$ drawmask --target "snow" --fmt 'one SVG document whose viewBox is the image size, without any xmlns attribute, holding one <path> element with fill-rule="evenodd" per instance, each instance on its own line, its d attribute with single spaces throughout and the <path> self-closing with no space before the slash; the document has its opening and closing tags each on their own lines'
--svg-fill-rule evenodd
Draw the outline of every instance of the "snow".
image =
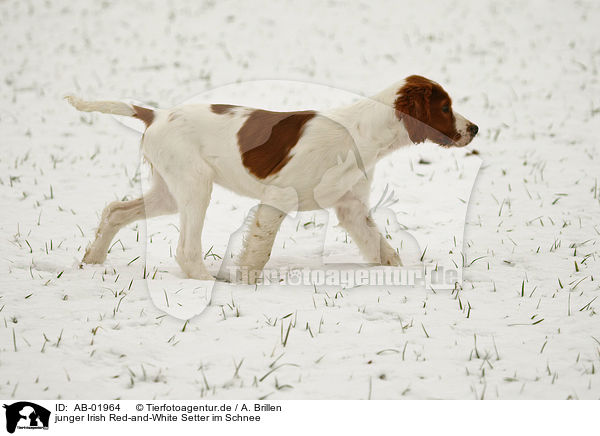
<svg viewBox="0 0 600 436">
<path fill-rule="evenodd" d="M 0 261 L 0 397 L 19 399 L 203 398 L 512 399 L 599 399 L 600 325 L 597 313 L 600 271 L 600 193 L 597 132 L 600 127 L 597 33 L 600 5 L 593 2 L 453 2 L 264 2 L 104 2 L 10 1 L 0 3 L 2 84 L 0 177 L 2 249 Z M 129 226 L 120 233 L 104 265 L 78 267 L 85 248 L 93 236 L 102 209 L 109 201 L 139 196 L 145 181 L 138 151 L 139 133 L 105 115 L 77 113 L 61 99 L 69 92 L 85 98 L 133 99 L 164 108 L 192 99 L 279 109 L 327 108 L 382 89 L 415 72 L 439 81 L 454 98 L 454 108 L 480 126 L 480 134 L 466 150 L 446 150 L 427 144 L 398 152 L 379 163 L 373 188 L 373 205 L 388 186 L 396 199 L 377 219 L 383 227 L 391 217 L 399 222 L 389 229 L 394 247 L 407 233 L 417 240 L 402 245 L 401 254 L 411 265 L 417 263 L 426 245 L 425 260 L 434 262 L 447 254 L 451 224 L 466 221 L 464 240 L 454 254 L 465 258 L 462 284 L 456 291 L 390 286 L 243 286 L 217 282 L 207 310 L 187 321 L 198 310 L 169 285 L 169 308 L 159 282 L 143 278 L 158 264 L 169 271 L 161 282 L 179 276 L 168 246 L 175 248 L 177 218 L 166 217 Z M 278 236 L 269 268 L 315 266 L 322 258 L 329 262 L 356 258 L 356 250 L 326 212 L 290 216 Z M 216 188 L 206 219 L 203 246 L 223 258 L 232 233 L 237 232 L 255 202 Z M 222 260 L 210 255 L 206 258 L 211 272 L 218 272 Z"/>
</svg>

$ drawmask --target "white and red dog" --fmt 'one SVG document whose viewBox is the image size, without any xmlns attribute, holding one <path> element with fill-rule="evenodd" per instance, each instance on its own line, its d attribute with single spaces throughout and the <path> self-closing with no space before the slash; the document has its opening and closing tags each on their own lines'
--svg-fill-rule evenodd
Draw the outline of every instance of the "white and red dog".
<svg viewBox="0 0 600 436">
<path fill-rule="evenodd" d="M 453 111 L 451 99 L 439 84 L 420 76 L 411 76 L 370 98 L 361 100 L 351 105 L 325 112 L 275 112 L 223 104 L 186 105 L 167 110 L 150 109 L 120 102 L 104 101 L 88 102 L 69 96 L 68 101 L 79 110 L 100 112 L 136 117 L 147 125 L 140 145 L 144 156 L 153 168 L 153 187 L 142 197 L 131 201 L 113 202 L 104 209 L 95 240 L 87 249 L 83 259 L 83 263 L 103 263 L 111 241 L 122 227 L 136 220 L 180 212 L 180 231 L 176 259 L 185 274 L 194 279 L 213 280 L 203 261 L 201 238 L 205 216 L 214 182 L 239 194 L 260 200 L 239 258 L 242 281 L 254 284 L 269 259 L 274 240 L 285 214 L 293 210 L 310 210 L 334 207 L 341 225 L 345 228 L 367 261 L 385 265 L 401 265 L 400 257 L 381 234 L 369 215 L 368 199 L 373 171 L 378 160 L 399 147 L 430 140 L 440 145 L 461 147 L 469 144 L 478 131 L 477 126 Z"/>
</svg>

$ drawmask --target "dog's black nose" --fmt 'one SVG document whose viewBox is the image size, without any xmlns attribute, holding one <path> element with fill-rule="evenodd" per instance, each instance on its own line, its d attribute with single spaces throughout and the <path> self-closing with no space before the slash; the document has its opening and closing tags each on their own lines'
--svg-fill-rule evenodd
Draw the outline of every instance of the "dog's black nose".
<svg viewBox="0 0 600 436">
<path fill-rule="evenodd" d="M 470 124 L 468 128 L 467 127 L 468 132 L 472 134 L 474 137 L 478 132 L 478 126 L 474 124 Z"/>
</svg>

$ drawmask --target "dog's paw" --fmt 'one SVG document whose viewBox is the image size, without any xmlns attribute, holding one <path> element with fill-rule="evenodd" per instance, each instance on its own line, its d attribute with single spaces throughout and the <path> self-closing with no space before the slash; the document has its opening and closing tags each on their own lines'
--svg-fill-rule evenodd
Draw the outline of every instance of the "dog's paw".
<svg viewBox="0 0 600 436">
<path fill-rule="evenodd" d="M 197 280 L 210 281 L 215 281 L 215 277 L 214 277 L 205 269 L 204 265 L 200 266 L 187 264 L 188 265 L 179 265 L 188 278 Z"/>
<path fill-rule="evenodd" d="M 400 257 L 396 251 L 392 250 L 382 253 L 381 258 L 381 265 L 388 266 L 401 266 L 403 265 Z"/>
<path fill-rule="evenodd" d="M 183 260 L 179 255 L 176 259 L 180 267 L 187 277 L 191 279 L 199 280 L 203 280 L 214 281 L 215 279 L 208 271 L 202 261 L 188 260 Z"/>
<path fill-rule="evenodd" d="M 102 264 L 106 260 L 107 254 L 105 253 L 96 251 L 90 248 L 89 247 L 86 251 L 82 260 L 82 264 Z"/>
<path fill-rule="evenodd" d="M 215 277 L 214 277 L 204 268 L 191 267 L 187 266 L 185 269 L 182 265 L 182 271 L 186 274 L 188 278 L 197 280 L 210 281 L 215 281 Z"/>
<path fill-rule="evenodd" d="M 216 279 L 210 273 L 206 272 L 207 273 L 200 273 L 192 274 L 186 273 L 190 279 L 206 281 L 215 281 Z"/>
</svg>

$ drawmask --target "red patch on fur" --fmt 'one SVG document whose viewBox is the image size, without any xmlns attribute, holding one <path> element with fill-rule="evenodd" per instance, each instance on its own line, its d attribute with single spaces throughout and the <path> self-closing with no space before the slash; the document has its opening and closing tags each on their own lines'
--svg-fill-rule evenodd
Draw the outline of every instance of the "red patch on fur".
<svg viewBox="0 0 600 436">
<path fill-rule="evenodd" d="M 317 112 L 311 111 L 289 112 L 274 112 L 263 110 L 252 110 L 245 122 L 238 132 L 238 142 L 244 166 L 257 177 L 263 179 L 280 171 L 290 159 L 289 153 L 301 137 L 305 124 L 315 116 Z"/>
<path fill-rule="evenodd" d="M 211 111 L 216 114 L 224 114 L 231 113 L 233 109 L 237 108 L 238 106 L 226 104 L 212 104 L 211 107 Z"/>
<path fill-rule="evenodd" d="M 147 129 L 150 125 L 151 125 L 154 119 L 154 111 L 150 109 L 133 105 L 132 105 L 136 113 L 132 116 L 142 120 L 145 124 Z"/>
<path fill-rule="evenodd" d="M 452 101 L 444 89 L 438 84 L 421 76 L 411 76 L 406 78 L 405 83 L 398 91 L 395 107 L 397 117 L 403 122 L 412 142 L 417 143 L 423 142 L 427 139 L 440 145 L 447 146 L 460 139 L 461 135 L 456 131 L 455 120 L 451 107 Z M 444 112 L 446 106 L 448 111 Z"/>
</svg>

